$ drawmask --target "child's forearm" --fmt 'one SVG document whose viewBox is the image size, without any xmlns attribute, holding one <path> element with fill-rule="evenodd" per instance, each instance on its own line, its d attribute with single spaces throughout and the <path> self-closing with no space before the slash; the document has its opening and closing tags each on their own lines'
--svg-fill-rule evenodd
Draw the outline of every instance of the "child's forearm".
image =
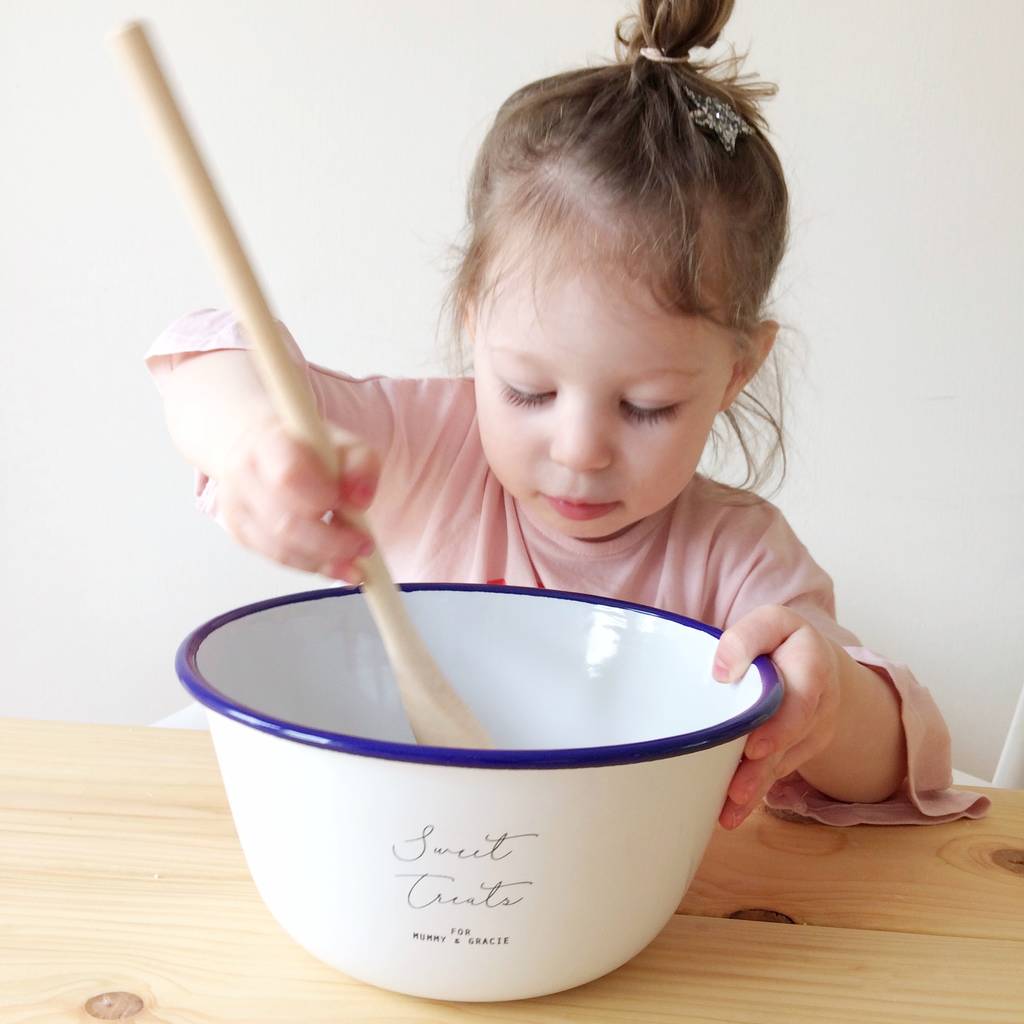
<svg viewBox="0 0 1024 1024">
<path fill-rule="evenodd" d="M 841 702 L 836 732 L 830 746 L 800 767 L 798 772 L 816 789 L 836 799 L 853 802 L 878 802 L 892 795 L 903 780 L 907 771 L 905 741 L 901 720 L 900 699 L 891 683 L 869 667 L 857 663 L 844 651 L 841 658 L 840 675 Z"/>
<path fill-rule="evenodd" d="M 248 352 L 241 350 L 218 350 L 194 355 L 179 363 L 176 368 L 161 375 L 159 384 L 169 430 L 175 445 L 188 462 L 215 480 L 221 477 L 225 459 L 234 444 L 252 426 L 273 416 L 273 410 Z"/>
</svg>

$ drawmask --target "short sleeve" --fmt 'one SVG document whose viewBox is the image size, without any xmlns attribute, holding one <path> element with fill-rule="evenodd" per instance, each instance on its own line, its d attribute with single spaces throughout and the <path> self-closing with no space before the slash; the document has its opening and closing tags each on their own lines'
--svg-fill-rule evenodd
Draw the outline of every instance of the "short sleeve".
<svg viewBox="0 0 1024 1024">
<path fill-rule="evenodd" d="M 390 447 L 392 419 L 386 403 L 379 394 L 379 377 L 356 379 L 307 362 L 299 346 L 285 324 L 275 320 L 281 340 L 294 361 L 305 369 L 320 413 L 359 436 L 383 454 Z M 239 320 L 228 310 L 204 308 L 185 315 L 171 323 L 155 340 L 144 356 L 147 368 L 159 386 L 162 377 L 176 368 L 186 356 L 222 350 L 250 350 L 252 346 Z"/>
<path fill-rule="evenodd" d="M 449 466 L 464 447 L 475 426 L 475 403 L 470 380 L 388 378 L 383 376 L 357 378 L 306 361 L 297 342 L 284 324 L 277 320 L 280 335 L 293 358 L 305 368 L 321 417 L 366 442 L 381 458 L 382 472 L 371 515 L 376 519 L 378 505 L 408 509 L 417 497 L 427 500 L 447 477 Z M 159 387 L 161 375 L 172 372 L 185 355 L 221 350 L 252 348 L 238 320 L 229 310 L 201 309 L 176 320 L 163 331 L 145 354 L 146 365 Z M 216 517 L 216 483 L 197 471 L 195 497 L 199 510 Z"/>
<path fill-rule="evenodd" d="M 252 348 L 239 322 L 230 311 L 212 308 L 202 308 L 179 317 L 165 328 L 149 347 L 144 356 L 145 365 L 158 389 L 166 378 L 189 356 L 221 350 L 246 350 Z M 217 483 L 200 470 L 196 470 L 194 476 L 194 497 L 196 508 L 204 514 L 217 518 Z M 305 360 L 294 339 L 284 325 L 276 320 L 281 338 L 293 359 L 304 366 Z"/>
<path fill-rule="evenodd" d="M 766 502 L 736 514 L 736 532 L 729 549 L 742 552 L 731 565 L 722 565 L 721 619 L 727 627 L 760 605 L 773 604 L 789 606 L 849 653 L 854 660 L 872 668 L 894 688 L 899 698 L 908 759 L 908 774 L 895 794 L 886 800 L 872 804 L 849 803 L 833 799 L 815 789 L 797 773 L 777 782 L 765 798 L 769 810 L 791 813 L 832 825 L 872 824 L 936 824 L 964 817 L 975 818 L 985 815 L 991 802 L 982 795 L 952 789 L 951 745 L 949 731 L 932 696 L 905 665 L 890 660 L 861 645 L 859 638 L 836 622 L 833 580 L 814 560 L 777 508 Z"/>
<path fill-rule="evenodd" d="M 184 315 L 171 323 L 158 335 L 143 357 L 151 373 L 158 373 L 165 369 L 174 369 L 185 355 L 229 349 L 251 349 L 240 323 L 230 311 L 211 308 L 203 308 Z M 281 337 L 296 362 L 305 362 L 297 344 L 286 327 L 276 320 Z"/>
</svg>

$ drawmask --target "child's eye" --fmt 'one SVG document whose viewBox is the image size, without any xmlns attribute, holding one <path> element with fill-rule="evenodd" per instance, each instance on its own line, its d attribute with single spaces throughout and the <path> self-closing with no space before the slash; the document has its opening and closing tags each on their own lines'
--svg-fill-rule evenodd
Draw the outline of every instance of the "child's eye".
<svg viewBox="0 0 1024 1024">
<path fill-rule="evenodd" d="M 502 392 L 502 397 L 512 405 L 530 407 L 542 404 L 549 396 L 543 393 L 539 394 L 523 392 L 506 385 Z"/>
<path fill-rule="evenodd" d="M 649 409 L 635 406 L 627 402 L 622 402 L 621 407 L 627 418 L 636 423 L 650 424 L 674 418 L 679 413 L 679 403 L 661 407 Z"/>
<path fill-rule="evenodd" d="M 627 418 L 635 423 L 650 424 L 670 419 L 676 416 L 680 407 L 679 403 L 651 409 L 636 406 L 624 401 L 619 404 Z M 536 393 L 524 392 L 507 385 L 503 388 L 502 396 L 507 402 L 515 406 L 528 407 L 535 407 L 545 403 L 549 398 L 553 397 L 553 393 Z"/>
</svg>

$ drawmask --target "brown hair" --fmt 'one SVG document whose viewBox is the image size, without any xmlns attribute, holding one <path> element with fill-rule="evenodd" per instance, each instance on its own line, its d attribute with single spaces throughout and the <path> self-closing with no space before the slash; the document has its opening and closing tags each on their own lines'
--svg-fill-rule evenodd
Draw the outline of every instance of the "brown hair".
<svg viewBox="0 0 1024 1024">
<path fill-rule="evenodd" d="M 460 336 L 468 309 L 489 297 L 513 261 L 529 257 L 535 281 L 558 268 L 590 261 L 644 284 L 665 309 L 709 318 L 731 329 L 741 355 L 751 351 L 749 332 L 763 318 L 768 294 L 785 249 L 788 226 L 788 195 L 779 159 L 767 139 L 757 101 L 775 93 L 775 87 L 738 73 L 744 57 L 732 56 L 709 64 L 689 58 L 691 49 L 712 47 L 732 12 L 733 0 L 641 0 L 638 11 L 616 25 L 616 60 L 543 78 L 516 91 L 502 104 L 476 158 L 468 188 L 466 243 L 455 247 L 455 267 L 446 300 L 455 352 L 461 356 Z M 741 488 L 756 490 L 778 470 L 780 486 L 785 473 L 781 382 L 775 353 L 722 417 L 735 434 L 747 466 Z M 685 89 L 726 102 L 753 130 L 737 139 L 731 155 L 719 139 L 694 125 Z M 639 56 L 644 47 L 658 48 L 672 63 Z M 758 420 L 769 427 L 767 441 L 756 442 Z M 712 431 L 713 452 L 718 456 L 724 437 Z"/>
</svg>

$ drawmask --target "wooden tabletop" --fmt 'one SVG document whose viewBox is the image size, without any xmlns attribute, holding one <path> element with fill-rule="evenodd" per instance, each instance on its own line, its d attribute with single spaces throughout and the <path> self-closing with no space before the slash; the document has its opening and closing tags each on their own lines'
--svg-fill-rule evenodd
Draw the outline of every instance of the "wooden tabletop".
<svg viewBox="0 0 1024 1024">
<path fill-rule="evenodd" d="M 994 805 L 988 818 L 936 826 L 833 828 L 755 814 L 735 833 L 717 832 L 680 911 L 649 948 L 614 974 L 568 992 L 518 1003 L 466 1004 L 425 1001 L 382 991 L 349 979 L 314 959 L 284 934 L 256 895 L 237 841 L 207 733 L 193 731 L 0 720 L 0 1024 L 79 1024 L 112 1019 L 141 1024 L 357 1024 L 361 1022 L 631 1022 L 741 1024 L 953 1022 L 1024 1022 L 1024 791 L 986 790 Z"/>
</svg>

